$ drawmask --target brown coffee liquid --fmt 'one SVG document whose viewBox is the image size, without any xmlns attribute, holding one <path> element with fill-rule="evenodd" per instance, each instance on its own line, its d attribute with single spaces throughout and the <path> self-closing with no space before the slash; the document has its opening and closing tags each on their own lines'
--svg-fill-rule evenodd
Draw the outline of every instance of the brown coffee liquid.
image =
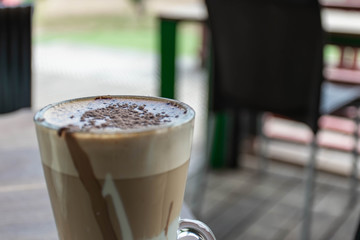
<svg viewBox="0 0 360 240">
<path fill-rule="evenodd" d="M 184 189 L 188 166 L 188 161 L 183 165 L 168 172 L 147 177 L 128 179 L 115 179 L 114 181 L 117 189 L 122 199 L 133 233 L 134 239 L 150 239 L 159 235 L 171 222 L 176 221 L 180 214 L 184 192 L 178 189 Z M 80 239 L 95 240 L 104 239 L 98 225 L 92 210 L 91 202 L 89 200 L 87 191 L 83 187 L 81 180 L 77 177 L 57 172 L 43 164 L 45 176 L 48 180 L 48 187 L 58 231 L 61 239 Z M 115 214 L 114 205 L 111 197 L 106 197 L 106 202 L 109 207 L 109 213 L 111 226 L 114 230 L 117 239 L 122 239 L 118 220 Z M 104 179 L 99 179 L 100 186 L 104 186 Z M 166 196 L 164 199 L 159 196 Z M 62 198 L 58 196 L 67 196 Z M 159 222 L 155 219 L 161 219 Z"/>
</svg>

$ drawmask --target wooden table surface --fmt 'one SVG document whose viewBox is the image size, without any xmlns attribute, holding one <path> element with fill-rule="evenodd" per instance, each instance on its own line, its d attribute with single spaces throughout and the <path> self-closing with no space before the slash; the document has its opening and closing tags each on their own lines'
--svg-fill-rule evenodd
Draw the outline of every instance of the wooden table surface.
<svg viewBox="0 0 360 240">
<path fill-rule="evenodd" d="M 17 111 L 13 113 L 0 115 L 0 204 L 0 233 L 1 239 L 20 239 L 24 240 L 37 239 L 57 239 L 56 227 L 54 221 L 42 169 L 37 143 L 34 126 L 32 120 L 33 113 L 29 109 Z"/>
<path fill-rule="evenodd" d="M 28 109 L 24 109 L 13 113 L 0 115 L 0 216 L 0 240 L 47 240 L 58 239 L 56 228 L 52 212 L 42 168 L 33 121 L 33 112 Z M 193 218 L 192 214 L 185 205 L 182 211 L 182 217 L 187 218 Z"/>
</svg>

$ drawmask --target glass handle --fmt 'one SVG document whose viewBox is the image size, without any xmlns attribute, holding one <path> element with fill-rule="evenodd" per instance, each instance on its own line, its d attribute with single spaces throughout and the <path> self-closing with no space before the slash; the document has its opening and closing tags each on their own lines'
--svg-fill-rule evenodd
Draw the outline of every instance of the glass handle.
<svg viewBox="0 0 360 240">
<path fill-rule="evenodd" d="M 180 219 L 179 224 L 178 235 L 177 240 L 216 240 L 216 239 L 213 233 L 209 227 L 205 224 L 201 222 L 196 220 L 186 219 Z"/>
</svg>

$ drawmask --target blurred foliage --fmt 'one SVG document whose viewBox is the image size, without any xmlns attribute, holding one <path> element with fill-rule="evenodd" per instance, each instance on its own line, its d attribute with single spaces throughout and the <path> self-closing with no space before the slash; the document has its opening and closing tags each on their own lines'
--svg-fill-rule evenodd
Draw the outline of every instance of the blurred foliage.
<svg viewBox="0 0 360 240">
<path fill-rule="evenodd" d="M 69 42 L 88 44 L 92 44 L 109 47 L 128 48 L 151 52 L 157 52 L 158 46 L 158 23 L 155 16 L 148 15 L 122 14 L 92 14 L 90 15 L 72 15 L 64 17 L 52 17 L 47 18 L 40 16 L 35 19 L 35 25 L 36 29 L 34 38 L 36 43 L 43 43 L 56 41 Z M 192 55 L 197 54 L 201 38 L 199 25 L 189 24 L 180 24 L 178 37 L 179 47 L 178 51 L 180 55 Z"/>
</svg>

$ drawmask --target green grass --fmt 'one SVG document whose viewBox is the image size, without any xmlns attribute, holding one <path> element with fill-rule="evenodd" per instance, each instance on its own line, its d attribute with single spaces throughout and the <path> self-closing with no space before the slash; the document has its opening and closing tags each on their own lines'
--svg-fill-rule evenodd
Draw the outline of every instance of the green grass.
<svg viewBox="0 0 360 240">
<path fill-rule="evenodd" d="M 85 31 L 67 32 L 66 31 L 59 33 L 47 33 L 39 36 L 34 40 L 39 43 L 59 41 L 64 42 L 69 42 L 90 44 L 102 46 L 108 46 L 122 48 L 133 48 L 146 51 L 151 51 L 155 48 L 154 33 L 150 30 L 139 31 L 133 30 L 126 30 L 120 31 L 108 30 L 106 29 L 104 30 Z"/>
<path fill-rule="evenodd" d="M 70 17 L 59 19 L 52 19 L 45 21 L 37 19 L 38 24 L 41 29 L 40 33 L 35 35 L 35 43 L 42 43 L 58 41 L 82 44 L 89 44 L 99 46 L 134 49 L 149 52 L 157 52 L 159 43 L 158 26 L 154 18 L 146 17 L 139 19 L 129 16 L 113 16 L 82 16 Z M 200 35 L 197 27 L 189 24 L 181 24 L 178 33 L 178 53 L 181 55 L 192 55 L 197 54 L 200 40 Z"/>
</svg>

